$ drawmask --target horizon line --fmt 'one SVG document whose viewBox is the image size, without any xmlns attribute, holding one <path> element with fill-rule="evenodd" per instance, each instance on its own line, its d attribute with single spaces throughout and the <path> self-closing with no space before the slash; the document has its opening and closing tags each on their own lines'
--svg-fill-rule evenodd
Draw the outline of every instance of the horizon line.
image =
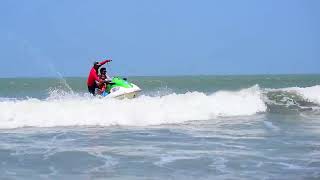
<svg viewBox="0 0 320 180">
<path fill-rule="evenodd" d="M 252 74 L 248 73 L 250 74 L 186 74 L 168 75 L 125 75 L 121 77 L 186 77 L 205 76 L 277 76 L 304 75 L 320 75 L 320 73 L 273 73 L 275 74 L 270 73 Z M 62 77 L 52 76 L 3 76 L 5 77 L 0 77 L 0 79 L 4 79 L 23 78 L 28 78 L 32 79 L 43 78 L 58 79 Z M 87 78 L 87 76 L 61 76 L 64 78 Z M 118 76 L 113 76 L 116 77 Z"/>
</svg>

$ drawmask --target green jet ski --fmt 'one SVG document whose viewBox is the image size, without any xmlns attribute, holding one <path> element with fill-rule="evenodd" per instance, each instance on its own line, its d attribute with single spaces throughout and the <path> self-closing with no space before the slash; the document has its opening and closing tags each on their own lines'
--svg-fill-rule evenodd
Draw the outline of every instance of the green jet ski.
<svg viewBox="0 0 320 180">
<path fill-rule="evenodd" d="M 104 97 L 109 97 L 113 98 L 122 99 L 126 98 L 131 99 L 137 97 L 138 93 L 142 90 L 139 87 L 132 83 L 128 82 L 126 78 L 117 77 L 113 77 L 111 81 L 107 84 L 106 91 L 101 95 Z"/>
</svg>

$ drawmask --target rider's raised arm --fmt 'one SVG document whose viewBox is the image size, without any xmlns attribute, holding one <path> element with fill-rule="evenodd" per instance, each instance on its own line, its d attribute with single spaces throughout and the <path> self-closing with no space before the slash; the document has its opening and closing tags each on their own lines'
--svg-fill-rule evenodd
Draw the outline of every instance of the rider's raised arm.
<svg viewBox="0 0 320 180">
<path fill-rule="evenodd" d="M 101 62 L 98 63 L 101 65 L 101 66 L 112 61 L 111 59 L 107 59 L 109 60 L 105 60 Z"/>
</svg>

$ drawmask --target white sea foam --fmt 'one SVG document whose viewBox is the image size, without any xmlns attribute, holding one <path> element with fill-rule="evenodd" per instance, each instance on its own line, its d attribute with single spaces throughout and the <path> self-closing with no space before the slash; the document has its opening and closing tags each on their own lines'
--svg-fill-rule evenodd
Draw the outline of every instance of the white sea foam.
<svg viewBox="0 0 320 180">
<path fill-rule="evenodd" d="M 162 156 L 159 161 L 155 162 L 154 164 L 158 166 L 165 166 L 167 164 L 174 162 L 178 160 L 190 160 L 200 158 L 196 156 L 182 156 L 166 155 L 167 156 Z"/>
<path fill-rule="evenodd" d="M 280 128 L 272 123 L 273 122 L 267 121 L 263 121 L 263 122 L 266 126 L 267 127 L 275 131 L 279 131 L 280 129 Z"/>
<path fill-rule="evenodd" d="M 262 99 L 262 94 L 258 85 L 250 88 L 237 91 L 221 91 L 208 95 L 198 92 L 192 92 L 184 94 L 172 94 L 160 97 L 142 96 L 138 98 L 130 100 L 102 99 L 85 96 L 78 96 L 73 94 L 70 96 L 64 96 L 59 98 L 54 95 L 54 98 L 50 97 L 46 100 L 33 99 L 10 101 L 0 101 L 0 128 L 4 129 L 30 126 L 35 127 L 75 126 L 83 126 L 81 125 L 94 126 L 127 125 L 132 126 L 142 126 L 177 123 L 181 123 L 192 120 L 206 120 L 213 119 L 217 117 L 240 116 L 252 115 L 257 113 L 266 111 L 267 107 Z"/>
</svg>

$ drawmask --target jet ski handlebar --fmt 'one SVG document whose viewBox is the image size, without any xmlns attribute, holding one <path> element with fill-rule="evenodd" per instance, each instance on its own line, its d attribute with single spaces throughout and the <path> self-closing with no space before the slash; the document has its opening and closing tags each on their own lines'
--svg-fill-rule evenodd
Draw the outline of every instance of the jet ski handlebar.
<svg viewBox="0 0 320 180">
<path fill-rule="evenodd" d="M 115 83 L 110 80 L 104 80 L 104 83 L 111 84 L 109 85 L 114 85 Z"/>
</svg>

